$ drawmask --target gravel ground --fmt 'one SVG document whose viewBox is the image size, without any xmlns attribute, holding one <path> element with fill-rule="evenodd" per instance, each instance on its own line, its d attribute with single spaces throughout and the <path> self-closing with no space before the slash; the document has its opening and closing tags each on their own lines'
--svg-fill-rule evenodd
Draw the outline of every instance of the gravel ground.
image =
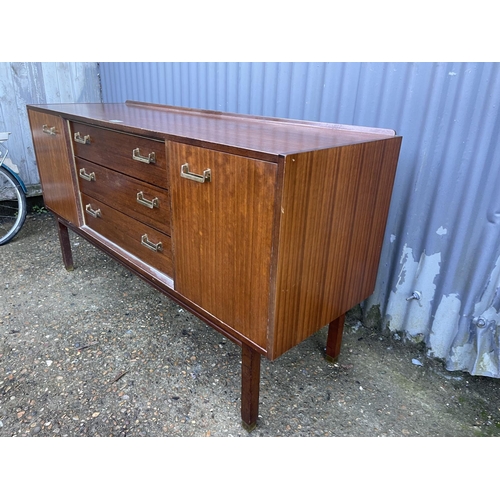
<svg viewBox="0 0 500 500">
<path fill-rule="evenodd" d="M 446 371 L 439 360 L 427 358 L 424 346 L 407 342 L 396 335 L 365 328 L 356 308 L 348 313 L 341 356 L 337 364 L 329 364 L 323 358 L 327 332 L 323 329 L 272 363 L 262 358 L 259 418 L 257 428 L 249 435 L 240 424 L 240 349 L 85 241 L 72 233 L 75 270 L 69 273 L 63 268 L 53 216 L 31 213 L 17 239 L 0 248 L 0 437 L 25 436 L 84 436 L 183 437 L 344 436 L 496 436 L 500 434 L 500 380 L 471 376 L 467 373 Z"/>
</svg>

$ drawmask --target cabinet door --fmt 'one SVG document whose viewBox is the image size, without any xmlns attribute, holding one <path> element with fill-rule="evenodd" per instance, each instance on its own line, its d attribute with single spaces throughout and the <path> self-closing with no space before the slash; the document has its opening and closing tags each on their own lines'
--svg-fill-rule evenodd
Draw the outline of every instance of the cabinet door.
<svg viewBox="0 0 500 500">
<path fill-rule="evenodd" d="M 66 138 L 66 123 L 61 117 L 51 114 L 29 110 L 31 129 L 45 205 L 53 212 L 78 226 L 78 214 L 76 202 L 77 198 L 72 171 L 72 162 Z"/>
<path fill-rule="evenodd" d="M 266 347 L 268 323 L 271 259 L 277 165 L 197 147 L 172 142 L 167 145 L 170 166 L 172 193 L 172 206 L 175 270 L 175 289 L 213 315 L 262 347 Z M 181 176 L 182 167 L 195 175 L 192 179 Z M 210 170 L 210 180 L 200 178 L 205 170 Z"/>
</svg>

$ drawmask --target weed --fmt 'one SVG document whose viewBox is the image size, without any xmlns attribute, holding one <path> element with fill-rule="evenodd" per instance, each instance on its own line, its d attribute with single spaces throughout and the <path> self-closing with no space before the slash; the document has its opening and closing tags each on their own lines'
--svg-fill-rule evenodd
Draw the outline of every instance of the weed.
<svg viewBox="0 0 500 500">
<path fill-rule="evenodd" d="M 31 210 L 32 210 L 32 213 L 39 214 L 43 214 L 48 213 L 47 209 L 43 206 L 34 205 Z"/>
</svg>

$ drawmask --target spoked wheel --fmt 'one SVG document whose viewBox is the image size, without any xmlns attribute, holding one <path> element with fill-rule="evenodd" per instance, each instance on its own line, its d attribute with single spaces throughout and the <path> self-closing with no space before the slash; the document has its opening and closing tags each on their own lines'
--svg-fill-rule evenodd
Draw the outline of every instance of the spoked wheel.
<svg viewBox="0 0 500 500">
<path fill-rule="evenodd" d="M 0 245 L 7 243 L 19 232 L 26 218 L 27 206 L 25 194 L 17 179 L 7 170 L 0 166 Z"/>
</svg>

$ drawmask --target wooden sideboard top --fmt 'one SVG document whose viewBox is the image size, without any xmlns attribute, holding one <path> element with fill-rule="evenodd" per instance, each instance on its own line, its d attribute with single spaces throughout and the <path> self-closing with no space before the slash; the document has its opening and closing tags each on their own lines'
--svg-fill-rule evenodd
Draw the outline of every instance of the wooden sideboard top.
<svg viewBox="0 0 500 500">
<path fill-rule="evenodd" d="M 276 156 L 369 142 L 396 136 L 393 130 L 264 117 L 152 104 L 133 101 L 122 103 L 112 103 L 29 105 L 31 109 L 57 114 L 71 120 L 83 121 L 102 127 L 109 127 L 131 133 L 146 134 L 153 137 L 179 139 L 184 138 L 190 142 L 198 141 L 202 144 L 215 144 Z"/>
</svg>

